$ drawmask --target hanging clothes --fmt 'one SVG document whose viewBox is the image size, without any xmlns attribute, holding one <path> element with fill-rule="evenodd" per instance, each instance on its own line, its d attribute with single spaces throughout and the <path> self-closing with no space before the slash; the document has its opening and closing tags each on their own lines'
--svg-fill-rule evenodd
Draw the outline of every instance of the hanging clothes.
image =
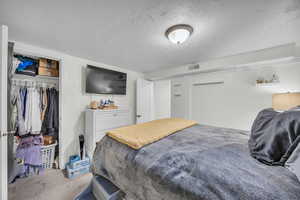
<svg viewBox="0 0 300 200">
<path fill-rule="evenodd" d="M 19 89 L 19 97 L 17 94 L 16 103 L 18 112 L 17 117 L 17 135 L 22 136 L 28 134 L 36 135 L 41 133 L 42 122 L 41 117 L 41 110 L 40 106 L 41 104 L 40 99 L 40 95 L 39 91 L 35 88 L 27 88 L 23 87 Z"/>
<path fill-rule="evenodd" d="M 41 123 L 40 113 L 41 115 L 40 104 L 40 95 L 36 88 L 30 88 L 28 89 L 27 90 L 27 94 L 25 110 L 25 125 L 27 133 L 36 134 L 40 134 L 42 122 Z"/>
<path fill-rule="evenodd" d="M 25 118 L 26 109 L 27 95 L 27 88 L 23 87 L 21 87 L 19 93 L 20 91 L 21 110 L 23 118 L 24 120 Z"/>
<path fill-rule="evenodd" d="M 40 103 L 41 107 L 41 120 L 43 121 L 45 117 L 45 114 L 47 109 L 48 101 L 47 92 L 46 88 L 40 88 L 40 99 L 41 105 Z"/>
<path fill-rule="evenodd" d="M 28 88 L 27 91 L 27 93 L 25 105 L 25 115 L 24 113 L 25 125 L 26 133 L 30 133 L 32 117 L 32 88 Z"/>
<path fill-rule="evenodd" d="M 24 114 L 25 107 L 24 102 L 26 98 L 25 96 L 27 92 L 27 89 L 25 93 L 24 90 L 25 91 L 26 88 L 20 88 L 18 92 L 16 94 L 16 99 L 17 111 L 16 128 L 17 130 L 15 135 L 19 135 L 21 136 L 27 134 L 27 131 L 25 125 L 24 116 L 25 112 Z M 24 94 L 22 93 L 24 92 Z"/>
<path fill-rule="evenodd" d="M 35 88 L 32 90 L 31 107 L 31 117 L 30 130 L 31 134 L 40 134 L 41 130 L 42 123 L 41 116 L 41 108 L 40 95 L 39 91 Z"/>
<path fill-rule="evenodd" d="M 18 98 L 19 92 L 18 94 L 18 89 L 14 87 L 9 91 L 11 91 L 10 96 L 10 122 L 9 120 L 10 125 L 9 126 L 10 130 L 15 131 L 16 131 L 17 127 L 18 110 Z"/>
<path fill-rule="evenodd" d="M 58 96 L 58 91 L 54 88 L 50 88 L 52 89 L 47 89 L 46 94 L 47 92 L 47 107 L 42 125 L 42 133 L 45 135 L 53 136 L 56 139 L 58 139 L 59 119 L 58 107 L 59 103 Z"/>
</svg>

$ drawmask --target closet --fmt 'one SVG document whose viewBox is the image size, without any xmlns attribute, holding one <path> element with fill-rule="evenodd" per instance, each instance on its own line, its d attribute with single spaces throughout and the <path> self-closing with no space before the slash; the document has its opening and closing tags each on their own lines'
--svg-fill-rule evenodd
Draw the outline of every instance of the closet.
<svg viewBox="0 0 300 200">
<path fill-rule="evenodd" d="M 8 136 L 7 143 L 8 149 L 8 183 L 14 182 L 18 178 L 25 178 L 34 175 L 38 175 L 47 168 L 58 168 L 59 154 L 59 72 L 60 64 L 59 60 L 51 59 L 46 56 L 38 56 L 33 53 L 24 51 L 19 51 L 14 48 L 14 43 L 8 43 L 8 59 L 7 72 L 8 76 L 7 85 L 7 124 Z"/>
</svg>

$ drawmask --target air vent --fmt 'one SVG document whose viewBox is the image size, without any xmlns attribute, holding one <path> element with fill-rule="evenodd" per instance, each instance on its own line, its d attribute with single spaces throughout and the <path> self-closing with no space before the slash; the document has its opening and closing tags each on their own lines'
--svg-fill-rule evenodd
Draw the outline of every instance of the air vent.
<svg viewBox="0 0 300 200">
<path fill-rule="evenodd" d="M 197 65 L 193 65 L 188 67 L 188 70 L 196 70 L 200 69 L 200 65 L 198 63 Z"/>
</svg>

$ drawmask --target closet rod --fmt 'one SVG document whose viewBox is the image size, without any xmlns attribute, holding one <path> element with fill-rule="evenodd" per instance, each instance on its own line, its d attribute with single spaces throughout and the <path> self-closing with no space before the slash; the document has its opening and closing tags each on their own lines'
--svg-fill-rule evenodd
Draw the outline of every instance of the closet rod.
<svg viewBox="0 0 300 200">
<path fill-rule="evenodd" d="M 16 80 L 12 80 L 12 85 L 21 86 L 58 86 L 58 83 L 45 82 L 41 81 L 32 81 L 22 80 L 24 81 Z"/>
<path fill-rule="evenodd" d="M 211 85 L 224 84 L 224 81 L 221 81 L 217 82 L 212 82 L 200 83 L 196 83 L 192 85 L 194 86 L 200 86 Z"/>
<path fill-rule="evenodd" d="M 173 87 L 179 87 L 183 84 L 174 84 Z"/>
</svg>

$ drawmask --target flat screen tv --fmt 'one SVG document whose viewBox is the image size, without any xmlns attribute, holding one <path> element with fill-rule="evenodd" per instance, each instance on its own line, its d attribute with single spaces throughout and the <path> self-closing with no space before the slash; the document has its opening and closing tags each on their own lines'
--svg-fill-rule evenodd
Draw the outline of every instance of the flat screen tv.
<svg viewBox="0 0 300 200">
<path fill-rule="evenodd" d="M 86 74 L 86 93 L 99 94 L 111 94 L 122 95 L 126 95 L 126 88 L 127 74 L 125 73 L 115 71 L 97 67 L 89 65 L 87 65 Z"/>
</svg>

